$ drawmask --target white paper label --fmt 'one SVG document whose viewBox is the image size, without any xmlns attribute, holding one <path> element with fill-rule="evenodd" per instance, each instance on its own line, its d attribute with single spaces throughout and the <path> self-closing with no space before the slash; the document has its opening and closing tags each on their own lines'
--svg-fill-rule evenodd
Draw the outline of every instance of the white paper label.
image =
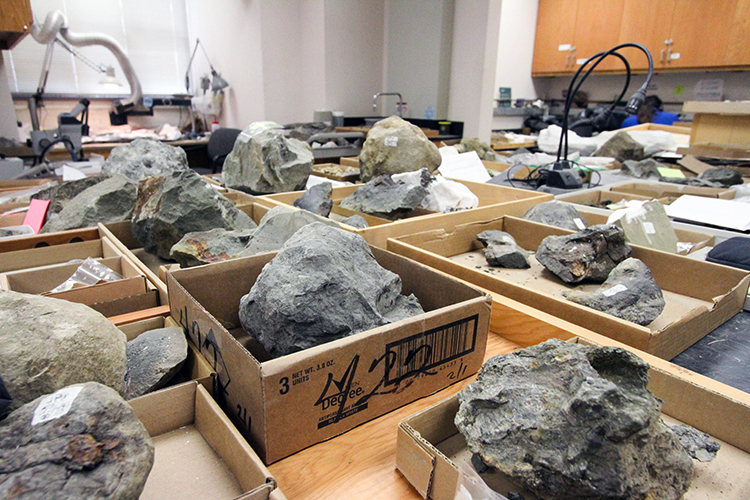
<svg viewBox="0 0 750 500">
<path fill-rule="evenodd" d="M 579 65 L 581 65 L 585 63 L 587 59 L 585 58 L 580 58 L 576 60 L 576 64 Z"/>
<path fill-rule="evenodd" d="M 52 420 L 56 419 L 66 414 L 70 409 L 73 402 L 82 389 L 82 386 L 76 386 L 72 387 L 67 387 L 43 398 L 35 410 L 33 415 L 31 424 L 32 426 Z"/>
<path fill-rule="evenodd" d="M 584 230 L 586 227 L 582 219 L 578 218 L 574 218 L 574 222 L 577 227 L 581 230 Z"/>
<path fill-rule="evenodd" d="M 384 140 L 384 144 L 389 147 L 397 147 L 398 143 L 398 137 L 396 136 L 386 136 Z"/>
<path fill-rule="evenodd" d="M 654 225 L 652 222 L 644 221 L 642 225 L 646 234 L 655 234 L 656 232 Z"/>
<path fill-rule="evenodd" d="M 680 53 L 672 53 L 671 55 L 671 59 L 674 60 L 679 59 L 680 57 Z"/>
<path fill-rule="evenodd" d="M 619 293 L 627 290 L 627 287 L 621 284 L 619 284 L 607 290 L 602 292 L 606 297 L 610 297 Z"/>
<path fill-rule="evenodd" d="M 562 44 L 558 46 L 558 50 L 561 51 L 570 51 L 571 47 L 571 44 Z"/>
</svg>

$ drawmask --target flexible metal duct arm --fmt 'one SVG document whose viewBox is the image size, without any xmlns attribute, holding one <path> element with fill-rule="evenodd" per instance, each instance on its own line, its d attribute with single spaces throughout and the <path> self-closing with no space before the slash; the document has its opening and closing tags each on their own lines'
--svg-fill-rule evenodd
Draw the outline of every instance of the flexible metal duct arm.
<svg viewBox="0 0 750 500">
<path fill-rule="evenodd" d="M 36 22 L 31 25 L 30 32 L 36 42 L 46 45 L 53 41 L 58 34 L 71 45 L 79 47 L 95 45 L 104 46 L 115 56 L 127 80 L 131 90 L 130 96 L 125 101 L 115 101 L 115 107 L 118 113 L 122 114 L 131 111 L 144 111 L 148 110 L 143 106 L 142 91 L 141 86 L 129 59 L 116 39 L 108 35 L 101 33 L 80 34 L 73 32 L 69 29 L 65 15 L 58 10 L 48 13 L 43 25 Z"/>
</svg>

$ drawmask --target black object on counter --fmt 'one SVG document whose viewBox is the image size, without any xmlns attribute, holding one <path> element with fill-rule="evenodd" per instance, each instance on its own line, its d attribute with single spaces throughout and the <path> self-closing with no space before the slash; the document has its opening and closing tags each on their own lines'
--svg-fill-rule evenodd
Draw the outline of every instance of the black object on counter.
<svg viewBox="0 0 750 500">
<path fill-rule="evenodd" d="M 742 237 L 732 237 L 718 244 L 707 254 L 706 261 L 725 265 L 750 271 L 750 238 Z"/>
</svg>

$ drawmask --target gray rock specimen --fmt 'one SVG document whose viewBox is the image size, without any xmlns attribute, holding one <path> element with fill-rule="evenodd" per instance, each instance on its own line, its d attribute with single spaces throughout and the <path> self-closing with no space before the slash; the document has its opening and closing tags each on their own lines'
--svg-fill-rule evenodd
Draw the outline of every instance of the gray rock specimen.
<svg viewBox="0 0 750 500">
<path fill-rule="evenodd" d="M 376 123 L 370 130 L 359 157 L 360 177 L 364 183 L 384 174 L 392 174 L 419 170 L 425 167 L 431 173 L 440 166 L 441 158 L 437 146 L 428 139 L 419 127 L 408 122 L 397 116 L 391 116 Z"/>
<path fill-rule="evenodd" d="M 263 216 L 257 228 L 251 236 L 246 246 L 234 256 L 239 257 L 245 257 L 281 249 L 285 242 L 300 229 L 305 226 L 316 222 L 339 228 L 339 225 L 335 222 L 303 210 L 296 210 L 286 207 L 276 206 Z"/>
<path fill-rule="evenodd" d="M 721 188 L 725 186 L 716 182 L 712 182 L 698 177 L 686 177 L 682 178 L 676 177 L 660 177 L 659 180 L 661 182 L 665 182 L 675 184 L 699 187 Z"/>
<path fill-rule="evenodd" d="M 743 184 L 742 174 L 737 170 L 726 168 L 712 168 L 699 175 L 700 179 L 719 184 L 726 187 L 739 184 Z"/>
<path fill-rule="evenodd" d="M 307 143 L 291 138 L 287 139 L 277 130 L 265 130 L 245 142 L 241 135 L 236 142 L 232 151 L 226 158 L 223 169 L 226 186 L 255 194 L 264 194 L 299 190 L 304 189 L 313 167 L 313 154 Z"/>
<path fill-rule="evenodd" d="M 530 253 L 524 249 L 518 246 L 514 238 L 506 232 L 497 230 L 489 230 L 481 232 L 477 235 L 477 239 L 485 246 L 484 254 L 489 266 L 518 269 L 531 267 L 528 260 Z"/>
<path fill-rule="evenodd" d="M 369 227 L 368 222 L 364 218 L 359 215 L 352 215 L 352 216 L 342 219 L 340 222 L 359 229 L 364 229 Z"/>
<path fill-rule="evenodd" d="M 636 141 L 626 132 L 620 131 L 602 145 L 601 147 L 594 152 L 593 156 L 606 157 L 612 157 L 621 162 L 628 160 L 634 160 L 638 161 L 645 158 L 644 146 Z"/>
<path fill-rule="evenodd" d="M 16 408 L 44 394 L 48 394 L 71 384 L 93 381 L 101 383 L 119 391 L 124 389 L 126 370 L 126 339 L 124 334 L 102 315 L 85 305 L 52 298 L 2 290 L 0 294 L 0 373 L 13 400 L 12 408 Z"/>
<path fill-rule="evenodd" d="M 181 327 L 167 327 L 148 331 L 142 333 L 127 343 L 127 363 L 130 382 L 127 392 L 127 398 L 132 399 L 165 386 L 181 368 L 187 357 L 188 347 L 186 337 Z"/>
<path fill-rule="evenodd" d="M 693 472 L 693 463 L 675 435 L 660 419 L 661 401 L 648 392 L 648 364 L 624 349 L 605 347 L 591 347 L 555 339 L 510 354 L 493 357 L 484 364 L 476 381 L 458 394 L 460 407 L 455 419 L 456 426 L 465 437 L 471 451 L 480 454 L 484 462 L 509 475 L 516 482 L 545 499 L 568 500 L 680 499 L 689 487 Z"/>
<path fill-rule="evenodd" d="M 576 290 L 567 291 L 562 294 L 569 300 L 628 321 L 644 326 L 654 321 L 664 309 L 665 305 L 662 291 L 652 277 L 650 269 L 640 260 L 632 257 L 624 260 L 613 269 L 601 287 L 591 292 Z"/>
<path fill-rule="evenodd" d="M 637 178 L 660 178 L 661 174 L 658 170 L 659 167 L 664 167 L 666 166 L 650 158 L 639 161 L 631 160 L 624 161 L 621 167 L 621 174 L 628 175 Z"/>
<path fill-rule="evenodd" d="M 498 161 L 498 156 L 488 143 L 485 142 L 478 138 L 462 138 L 460 144 L 455 146 L 459 153 L 463 153 L 471 151 L 475 151 L 481 160 L 492 161 Z"/>
<path fill-rule="evenodd" d="M 158 140 L 152 139 L 140 138 L 132 141 L 129 145 L 117 146 L 111 152 L 109 157 L 102 166 L 102 175 L 110 176 L 115 175 L 123 175 L 135 183 L 147 177 L 171 174 L 172 172 L 188 170 L 187 156 L 183 148 L 170 146 Z"/>
<path fill-rule="evenodd" d="M 217 228 L 207 231 L 191 232 L 182 237 L 170 250 L 170 258 L 180 263 L 181 267 L 187 267 L 228 260 L 241 251 L 247 246 L 255 229 L 231 230 Z"/>
<path fill-rule="evenodd" d="M 394 181 L 386 174 L 369 181 L 341 201 L 339 206 L 349 210 L 362 212 L 390 220 L 394 220 L 405 215 L 420 206 L 427 193 L 426 189 L 420 185 L 416 186 Z"/>
<path fill-rule="evenodd" d="M 545 238 L 537 249 L 536 258 L 543 266 L 567 283 L 576 283 L 586 280 L 601 282 L 605 281 L 614 267 L 630 256 L 632 251 L 625 241 L 624 233 L 621 228 L 611 225 L 595 225 L 571 235 L 563 236 L 549 236 Z"/>
<path fill-rule="evenodd" d="M 534 206 L 530 210 L 526 212 L 522 218 L 531 221 L 575 231 L 579 231 L 588 226 L 585 220 L 572 204 L 554 200 L 555 201 L 544 202 Z"/>
<path fill-rule="evenodd" d="M 83 191 L 97 184 L 106 178 L 102 176 L 93 176 L 80 179 L 64 182 L 58 185 L 44 189 L 31 196 L 31 199 L 50 200 L 46 216 L 48 221 L 56 217 L 59 212 L 64 208 L 65 204 L 74 198 Z"/>
<path fill-rule="evenodd" d="M 116 175 L 87 188 L 67 203 L 54 219 L 49 220 L 42 228 L 40 232 L 45 233 L 95 226 L 99 223 L 109 223 L 122 221 L 130 218 L 135 205 L 137 189 L 135 185 L 123 176 Z"/>
<path fill-rule="evenodd" d="M 241 299 L 239 311 L 240 322 L 246 331 L 257 338 L 271 356 L 278 357 L 338 339 L 419 314 L 423 312 L 416 297 L 401 295 L 401 278 L 378 264 L 362 236 L 318 223 L 313 223 L 302 228 L 287 241 L 274 259 L 265 266 L 249 293 Z"/>
<path fill-rule="evenodd" d="M 309 138 L 316 134 L 323 133 L 331 133 L 335 132 L 335 128 L 332 126 L 324 122 L 310 122 L 308 123 L 294 123 L 285 125 L 285 129 L 289 130 L 289 137 L 297 139 L 301 141 L 307 142 Z"/>
<path fill-rule="evenodd" d="M 187 234 L 193 232 L 207 231 L 216 228 L 239 230 L 254 228 L 255 224 L 250 217 L 236 208 L 232 202 L 217 192 L 199 175 L 192 170 L 176 171 L 167 175 L 150 177 L 140 181 L 138 188 L 138 195 L 131 221 L 131 229 L 134 236 L 147 252 L 169 260 L 171 248 Z"/>
<path fill-rule="evenodd" d="M 708 462 L 714 460 L 721 446 L 718 442 L 712 440 L 709 434 L 704 433 L 690 426 L 676 425 L 671 425 L 669 429 L 676 435 L 688 454 L 693 458 L 701 462 Z"/>
<path fill-rule="evenodd" d="M 53 394 L 40 397 L 13 412 L 0 425 L 0 498 L 75 500 L 81 499 L 134 500 L 139 498 L 154 462 L 154 448 L 148 433 L 131 408 L 115 391 L 98 383 L 91 382 L 69 386 Z"/>
<path fill-rule="evenodd" d="M 293 203 L 294 206 L 324 217 L 328 217 L 333 206 L 332 195 L 332 183 L 328 182 L 323 182 L 312 186 L 308 189 L 299 197 Z"/>
</svg>

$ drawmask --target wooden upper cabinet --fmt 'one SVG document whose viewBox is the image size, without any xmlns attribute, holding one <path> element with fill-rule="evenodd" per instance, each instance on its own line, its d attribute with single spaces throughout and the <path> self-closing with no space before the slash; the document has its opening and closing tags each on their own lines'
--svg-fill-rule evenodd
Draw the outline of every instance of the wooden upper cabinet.
<svg viewBox="0 0 750 500">
<path fill-rule="evenodd" d="M 727 28 L 730 34 L 725 53 L 723 64 L 727 66 L 743 66 L 750 67 L 750 0 L 738 0 L 735 2 L 735 11 L 732 17 L 733 20 Z"/>
<path fill-rule="evenodd" d="M 675 6 L 675 0 L 625 0 L 623 10 L 622 21 L 620 25 L 618 43 L 638 43 L 646 47 L 652 55 L 655 68 L 664 68 L 668 49 L 667 43 L 670 37 L 672 17 Z M 619 50 L 628 60 L 632 70 L 648 70 L 648 65 L 647 57 L 640 49 L 630 48 Z"/>
<path fill-rule="evenodd" d="M 725 66 L 726 50 L 731 44 L 732 29 L 737 1 L 699 0 L 676 0 L 672 18 L 670 38 L 673 42 L 667 49 L 667 68 L 695 69 Z M 749 33 L 745 32 L 740 38 L 743 43 L 747 43 Z"/>
<path fill-rule="evenodd" d="M 0 50 L 11 50 L 28 32 L 33 21 L 33 17 L 30 4 L 30 0 L 0 0 Z"/>
<path fill-rule="evenodd" d="M 577 5 L 576 25 L 575 33 L 576 59 L 575 70 L 579 67 L 582 62 L 597 53 L 606 51 L 614 47 L 617 43 L 623 7 L 625 0 L 578 0 Z M 614 56 L 609 56 L 598 65 L 595 71 L 624 69 L 623 63 Z"/>
<path fill-rule="evenodd" d="M 544 0 L 539 0 L 532 71 L 532 75 L 557 74 L 574 71 L 575 67 L 575 48 L 574 39 L 576 16 L 576 1 Z"/>
</svg>

